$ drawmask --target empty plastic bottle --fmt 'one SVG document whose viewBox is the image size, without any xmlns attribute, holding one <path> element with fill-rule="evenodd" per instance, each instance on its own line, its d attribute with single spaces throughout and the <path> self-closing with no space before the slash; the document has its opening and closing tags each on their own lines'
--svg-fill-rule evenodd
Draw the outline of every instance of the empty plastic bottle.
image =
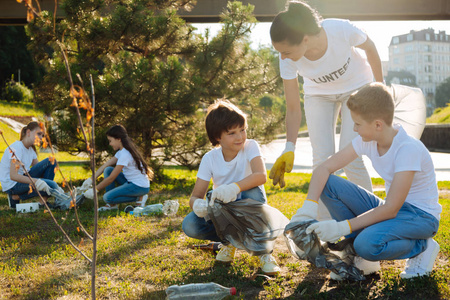
<svg viewBox="0 0 450 300">
<path fill-rule="evenodd" d="M 236 294 L 236 288 L 234 287 L 229 288 L 225 287 L 213 282 L 208 283 L 199 283 L 183 285 L 174 285 L 167 288 L 166 291 L 167 299 L 170 300 L 182 299 L 185 300 L 200 300 L 204 299 L 213 300 L 218 300 L 222 299 L 227 296 Z"/>
<path fill-rule="evenodd" d="M 132 211 L 129 213 L 137 217 L 139 216 L 153 214 L 162 212 L 163 204 L 151 204 L 153 205 L 148 205 L 144 207 L 135 207 L 133 211 Z"/>
</svg>

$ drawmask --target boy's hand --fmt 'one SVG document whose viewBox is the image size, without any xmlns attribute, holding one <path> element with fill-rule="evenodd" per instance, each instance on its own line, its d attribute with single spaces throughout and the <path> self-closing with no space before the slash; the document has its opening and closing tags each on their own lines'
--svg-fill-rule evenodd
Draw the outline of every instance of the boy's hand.
<svg viewBox="0 0 450 300">
<path fill-rule="evenodd" d="M 348 220 L 346 220 L 339 222 L 335 220 L 326 220 L 328 221 L 323 221 L 312 224 L 306 229 L 306 233 L 309 234 L 314 231 L 320 239 L 320 240 L 330 242 L 334 242 L 338 241 L 341 237 L 349 234 L 352 232 L 350 224 Z"/>
<path fill-rule="evenodd" d="M 195 200 L 193 206 L 193 212 L 200 218 L 204 218 L 208 213 L 207 209 L 208 205 L 208 204 L 207 200 L 199 198 Z"/>
<path fill-rule="evenodd" d="M 318 207 L 318 202 L 314 201 L 315 200 L 306 199 L 302 207 L 298 209 L 296 214 L 292 217 L 290 222 L 301 222 L 309 220 L 315 220 L 317 219 Z"/>
<path fill-rule="evenodd" d="M 295 145 L 291 142 L 286 142 L 285 148 L 281 156 L 277 159 L 275 163 L 271 169 L 269 176 L 270 179 L 273 179 L 273 184 L 275 187 L 278 183 L 282 189 L 285 186 L 284 175 L 285 172 L 291 172 L 293 168 L 294 161 L 294 157 Z"/>
<path fill-rule="evenodd" d="M 214 200 L 219 200 L 225 203 L 228 203 L 236 200 L 237 196 L 240 192 L 240 188 L 237 183 L 234 183 L 226 185 L 222 185 L 212 191 L 210 206 L 214 206 Z"/>
</svg>

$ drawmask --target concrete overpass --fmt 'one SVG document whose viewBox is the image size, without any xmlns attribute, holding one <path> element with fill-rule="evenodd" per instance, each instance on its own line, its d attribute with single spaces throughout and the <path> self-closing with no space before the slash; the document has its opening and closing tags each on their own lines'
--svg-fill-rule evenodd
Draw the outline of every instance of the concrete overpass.
<svg viewBox="0 0 450 300">
<path fill-rule="evenodd" d="M 324 18 L 332 17 L 349 19 L 354 21 L 361 20 L 450 20 L 450 0 L 310 0 L 309 3 L 319 11 Z M 189 12 L 183 11 L 179 11 L 179 15 L 189 22 L 198 23 L 218 22 L 220 13 L 225 9 L 228 0 L 197 0 L 197 5 Z M 0 0 L 0 25 L 22 25 L 26 24 L 26 10 L 24 5 L 14 0 Z M 254 14 L 259 21 L 271 21 L 275 15 L 285 7 L 286 0 L 242 0 L 241 2 L 245 4 L 251 4 L 255 6 Z M 42 10 L 54 11 L 54 0 L 39 0 Z M 63 17 L 62 11 L 58 10 L 58 15 Z"/>
</svg>

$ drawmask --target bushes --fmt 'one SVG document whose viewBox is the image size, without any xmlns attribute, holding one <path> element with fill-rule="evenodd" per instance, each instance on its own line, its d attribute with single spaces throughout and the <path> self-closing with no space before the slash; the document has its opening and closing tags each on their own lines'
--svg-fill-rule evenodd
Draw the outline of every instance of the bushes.
<svg viewBox="0 0 450 300">
<path fill-rule="evenodd" d="M 2 92 L 2 98 L 8 101 L 9 102 L 13 101 L 22 102 L 31 102 L 33 99 L 33 94 L 32 90 L 31 90 L 23 84 L 19 83 L 12 80 L 8 82 L 7 82 Z"/>
</svg>

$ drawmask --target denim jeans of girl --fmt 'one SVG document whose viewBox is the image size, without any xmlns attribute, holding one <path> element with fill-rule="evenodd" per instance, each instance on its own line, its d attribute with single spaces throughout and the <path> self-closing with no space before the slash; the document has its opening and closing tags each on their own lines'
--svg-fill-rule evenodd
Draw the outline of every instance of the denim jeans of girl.
<svg viewBox="0 0 450 300">
<path fill-rule="evenodd" d="M 182 229 L 185 234 L 190 237 L 196 239 L 213 241 L 217 242 L 221 242 L 221 239 L 217 236 L 215 228 L 211 220 L 206 220 L 197 216 L 194 212 L 190 212 L 184 219 L 182 225 Z M 258 201 L 262 203 L 267 203 L 267 200 L 264 188 L 259 186 L 253 188 L 246 191 L 241 192 L 240 199 L 236 200 L 237 202 L 241 199 L 252 199 Z"/>
<path fill-rule="evenodd" d="M 397 214 L 395 218 L 383 221 L 352 233 L 347 237 L 355 237 L 354 246 L 356 253 L 363 258 L 371 261 L 404 259 L 416 256 L 425 250 L 427 246 L 426 240 L 436 234 L 439 226 L 439 221 L 432 215 L 410 204 L 405 202 Z M 384 201 L 375 195 L 351 182 L 335 175 L 330 176 L 321 195 L 322 200 L 328 209 L 333 219 L 340 221 L 351 219 L 367 211 L 384 204 Z"/>
<path fill-rule="evenodd" d="M 32 167 L 28 172 L 32 178 L 38 178 L 46 182 L 52 193 L 52 189 L 56 190 L 60 189 L 56 182 L 53 181 L 55 174 L 54 170 L 56 166 L 56 162 L 51 163 L 48 159 L 44 159 Z M 15 195 L 19 195 L 20 199 L 23 200 L 38 196 L 38 192 L 34 190 L 29 194 L 30 187 L 30 183 L 22 183 L 18 182 L 12 188 L 7 191 L 10 196 Z M 46 196 L 51 196 L 41 190 L 41 195 Z"/>
<path fill-rule="evenodd" d="M 105 188 L 106 192 L 103 196 L 104 201 L 109 204 L 115 204 L 138 201 L 139 197 L 149 193 L 149 187 L 141 187 L 133 183 L 127 181 L 123 173 L 120 173 L 112 183 Z M 105 178 L 109 177 L 114 168 L 112 167 L 106 167 L 103 173 Z"/>
</svg>

